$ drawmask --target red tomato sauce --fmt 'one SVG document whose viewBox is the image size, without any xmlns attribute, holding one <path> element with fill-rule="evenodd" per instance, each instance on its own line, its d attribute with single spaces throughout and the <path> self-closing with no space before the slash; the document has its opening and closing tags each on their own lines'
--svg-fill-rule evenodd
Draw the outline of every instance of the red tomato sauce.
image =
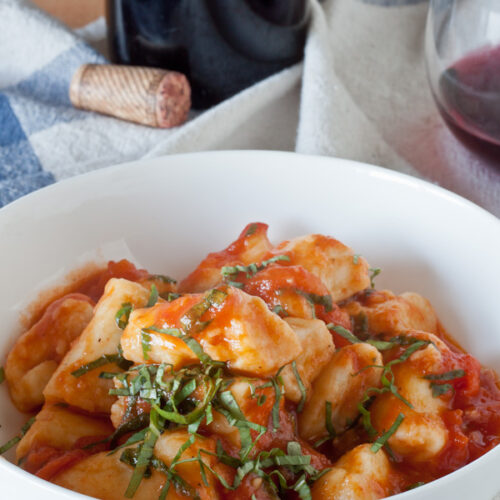
<svg viewBox="0 0 500 500">
<path fill-rule="evenodd" d="M 131 281 L 140 281 L 148 278 L 149 274 L 148 271 L 141 269 L 137 269 L 135 265 L 125 259 L 123 259 L 117 262 L 113 261 L 108 262 L 107 268 L 96 273 L 90 276 L 80 283 L 75 291 L 88 296 L 93 300 L 97 302 L 103 294 L 106 283 L 112 278 L 122 278 Z"/>
<path fill-rule="evenodd" d="M 210 253 L 193 272 L 188 275 L 179 285 L 179 290 L 188 292 L 195 290 L 199 281 L 203 281 L 203 277 L 212 270 L 216 269 L 217 271 L 224 266 L 247 265 L 251 263 L 246 261 L 245 256 L 245 252 L 252 247 L 257 247 L 262 249 L 263 253 L 271 249 L 271 244 L 267 237 L 267 233 L 268 225 L 261 223 L 252 223 L 247 225 L 236 240 L 225 249 L 219 252 Z"/>
<path fill-rule="evenodd" d="M 71 450 L 62 450 L 49 446 L 41 445 L 30 450 L 23 465 L 26 470 L 45 480 L 50 480 L 65 470 L 73 466 L 78 462 L 93 454 L 109 450 L 109 443 L 103 442 L 107 436 L 86 436 L 76 441 Z"/>
<path fill-rule="evenodd" d="M 448 440 L 445 447 L 438 456 L 419 467 L 413 467 L 397 458 L 394 466 L 408 486 L 414 483 L 422 482 L 426 483 L 448 474 L 474 461 L 500 443 L 500 393 L 498 377 L 492 370 L 483 368 L 473 356 L 456 350 L 443 352 L 443 374 L 453 371 L 463 370 L 464 374 L 451 380 L 433 381 L 436 385 L 449 384 L 452 388 L 440 397 L 447 402 L 448 409 L 440 415 L 448 431 Z M 397 359 L 408 346 L 395 349 L 384 360 Z"/>
</svg>

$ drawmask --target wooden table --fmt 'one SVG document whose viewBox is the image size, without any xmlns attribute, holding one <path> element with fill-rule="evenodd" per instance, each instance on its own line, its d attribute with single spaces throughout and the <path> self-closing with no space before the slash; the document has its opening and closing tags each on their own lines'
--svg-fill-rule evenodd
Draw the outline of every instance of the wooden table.
<svg viewBox="0 0 500 500">
<path fill-rule="evenodd" d="M 31 0 L 37 5 L 69 26 L 75 28 L 83 26 L 96 19 L 100 16 L 104 14 L 105 0 Z"/>
</svg>

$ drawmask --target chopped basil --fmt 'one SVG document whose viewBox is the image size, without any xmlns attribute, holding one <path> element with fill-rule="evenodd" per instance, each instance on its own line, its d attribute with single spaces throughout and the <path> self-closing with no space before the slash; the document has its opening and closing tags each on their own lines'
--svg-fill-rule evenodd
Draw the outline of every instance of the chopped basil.
<svg viewBox="0 0 500 500">
<path fill-rule="evenodd" d="M 118 311 L 115 316 L 115 320 L 116 324 L 119 328 L 123 330 L 127 326 L 129 319 L 130 314 L 133 308 L 132 304 L 130 303 L 123 303 L 121 307 Z"/>
<path fill-rule="evenodd" d="M 210 364 L 223 366 L 225 364 L 219 361 L 214 361 L 209 355 L 205 353 L 203 349 L 197 340 L 189 336 L 184 334 L 180 329 L 174 328 L 165 328 L 165 329 L 154 327 L 156 326 L 151 326 L 141 330 L 146 333 L 154 332 L 169 335 L 180 338 L 192 351 L 199 359 L 203 364 Z"/>
<path fill-rule="evenodd" d="M 316 318 L 315 309 L 315 305 L 323 306 L 326 312 L 332 311 L 333 307 L 333 303 L 331 295 L 327 294 L 328 295 L 320 295 L 312 293 L 308 293 L 298 289 L 296 291 L 301 295 L 311 304 L 313 312 L 313 317 Z"/>
<path fill-rule="evenodd" d="M 353 344 L 357 343 L 361 343 L 362 341 L 358 338 L 351 332 L 343 327 L 339 325 L 336 325 L 332 323 L 330 323 L 326 325 L 329 330 L 332 330 L 348 341 Z"/>
<path fill-rule="evenodd" d="M 368 335 L 368 330 L 369 324 L 367 315 L 363 312 L 362 312 L 351 318 L 353 329 L 353 333 L 360 335 L 364 338 Z"/>
<path fill-rule="evenodd" d="M 187 334 L 198 333 L 208 326 L 209 322 L 201 321 L 201 317 L 213 306 L 221 305 L 227 297 L 227 293 L 221 290 L 213 289 L 206 294 L 203 300 L 194 306 L 189 310 L 180 318 L 180 322 L 184 330 Z"/>
<path fill-rule="evenodd" d="M 380 351 L 383 351 L 392 349 L 396 345 L 394 342 L 379 340 L 372 339 L 368 339 L 366 342 L 369 344 L 373 346 Z"/>
<path fill-rule="evenodd" d="M 256 232 L 258 228 L 258 224 L 254 223 L 252 224 L 250 224 L 247 230 L 244 235 L 244 237 L 247 237 L 252 235 Z"/>
<path fill-rule="evenodd" d="M 243 284 L 233 280 L 239 273 L 245 273 L 246 278 L 251 278 L 256 274 L 261 271 L 269 265 L 276 262 L 283 261 L 290 261 L 290 257 L 286 255 L 279 255 L 266 260 L 265 260 L 258 264 L 256 263 L 252 263 L 247 266 L 240 265 L 230 266 L 224 266 L 221 270 L 221 274 L 224 280 L 229 284 L 235 286 L 242 287 Z M 236 282 L 239 285 L 235 285 Z"/>
<path fill-rule="evenodd" d="M 2 384 L 5 380 L 5 372 L 3 367 L 1 365 L 0 368 L 0 384 Z"/>
<path fill-rule="evenodd" d="M 160 281 L 166 284 L 176 284 L 177 282 L 176 280 L 168 276 L 159 274 L 153 274 L 148 277 L 148 280 L 155 280 Z"/>
<path fill-rule="evenodd" d="M 332 404 L 330 401 L 326 401 L 325 404 L 325 426 L 328 433 L 328 438 L 332 439 L 336 437 L 336 432 L 333 426 L 332 415 Z"/>
<path fill-rule="evenodd" d="M 444 394 L 450 391 L 454 391 L 454 387 L 450 384 L 441 384 L 431 383 L 430 386 L 432 390 L 433 397 L 439 397 Z"/>
<path fill-rule="evenodd" d="M 121 449 L 142 441 L 145 439 L 149 423 L 149 415 L 143 414 L 121 425 L 108 439 L 110 442 L 110 446 L 113 450 L 108 454 L 110 455 Z M 120 438 L 125 435 L 136 430 L 137 428 L 141 429 L 128 438 L 124 444 L 117 446 L 117 443 Z"/>
<path fill-rule="evenodd" d="M 353 257 L 353 263 L 354 265 L 358 265 L 359 261 L 360 254 L 359 256 L 359 254 L 355 254 Z"/>
<path fill-rule="evenodd" d="M 466 373 L 463 369 L 456 369 L 458 370 L 454 370 L 441 374 L 434 374 L 426 375 L 422 378 L 433 381 L 448 381 L 463 377 L 467 374 Z"/>
<path fill-rule="evenodd" d="M 16 436 L 0 447 L 0 455 L 4 454 L 6 452 L 18 443 L 31 427 L 35 421 L 35 417 L 32 417 L 25 423 L 21 429 L 20 434 Z"/>
<path fill-rule="evenodd" d="M 279 428 L 280 422 L 279 412 L 280 408 L 280 402 L 282 397 L 282 393 L 281 388 L 282 384 L 277 380 L 277 376 L 272 379 L 272 386 L 275 392 L 275 400 L 273 406 L 272 411 L 273 433 Z"/>
<path fill-rule="evenodd" d="M 159 295 L 156 285 L 152 284 L 150 294 L 146 307 L 152 307 L 157 303 Z"/>
<path fill-rule="evenodd" d="M 148 430 L 145 434 L 144 441 L 138 450 L 138 454 L 133 473 L 126 491 L 125 493 L 125 497 L 132 498 L 137 490 L 142 480 L 152 458 L 154 446 L 160 434 L 160 430 L 156 424 L 159 422 L 153 407 L 150 416 L 150 425 Z"/>
<path fill-rule="evenodd" d="M 414 483 L 408 486 L 405 490 L 406 491 L 408 491 L 422 486 L 426 484 L 425 482 L 421 481 Z"/>
<path fill-rule="evenodd" d="M 306 399 L 307 396 L 306 389 L 301 378 L 296 365 L 295 359 L 292 363 L 292 370 L 296 379 L 301 395 L 301 398 L 297 407 L 297 412 L 300 413 L 302 412 Z"/>
<path fill-rule="evenodd" d="M 121 346 L 119 346 L 117 354 L 107 354 L 103 355 L 95 360 L 84 365 L 79 368 L 71 373 L 71 375 L 77 378 L 82 376 L 91 371 L 102 366 L 112 363 L 114 363 L 120 368 L 127 370 L 133 363 L 125 359 L 122 354 L 121 350 Z"/>
<path fill-rule="evenodd" d="M 227 285 L 240 289 L 244 288 L 244 283 L 239 282 L 230 280 L 227 280 L 225 281 Z"/>
<path fill-rule="evenodd" d="M 255 451 L 256 442 L 268 431 L 276 431 L 280 424 L 280 407 L 283 396 L 282 367 L 268 382 L 256 387 L 249 381 L 251 393 L 257 400 L 257 404 L 263 404 L 267 396 L 258 391 L 266 387 L 274 389 L 274 402 L 272 407 L 269 428 L 249 421 L 229 389 L 234 380 L 227 376 L 225 364 L 212 360 L 195 339 L 176 328 L 161 329 L 154 327 L 142 329 L 143 334 L 150 335 L 154 332 L 170 335 L 180 338 L 190 347 L 202 363 L 175 370 L 168 364 L 145 364 L 132 367 L 125 373 L 108 374 L 104 376 L 116 376 L 121 386 L 110 390 L 110 394 L 128 397 L 128 404 L 122 424 L 108 440 L 113 448 L 124 434 L 133 433 L 124 444 L 114 448 L 111 452 L 125 448 L 120 459 L 134 469 L 125 496 L 130 498 L 135 494 L 143 479 L 149 477 L 154 469 L 165 475 L 165 483 L 159 496 L 165 500 L 171 485 L 180 493 L 196 499 L 196 491 L 188 485 L 176 471 L 177 466 L 186 462 L 198 463 L 202 483 L 208 484 L 208 473 L 212 474 L 228 491 L 235 491 L 248 475 L 255 475 L 262 479 L 264 489 L 274 496 L 285 496 L 287 491 L 292 491 L 302 499 L 311 499 L 310 484 L 324 473 L 316 470 L 311 464 L 311 456 L 303 453 L 299 442 L 288 442 L 286 451 L 276 448 L 266 451 Z M 238 456 L 231 456 L 226 453 L 221 442 L 217 442 L 215 453 L 200 448 L 192 458 L 183 458 L 183 454 L 195 441 L 199 427 L 204 421 L 208 426 L 213 420 L 213 409 L 224 416 L 230 425 L 238 429 L 241 445 Z M 169 466 L 154 456 L 154 447 L 158 438 L 165 430 L 180 428 L 187 429 L 189 437 L 180 447 Z M 210 463 L 202 459 L 204 455 L 216 456 L 218 461 L 234 469 L 235 473 L 231 482 L 210 467 Z M 140 397 L 152 407 L 150 415 L 142 414 L 130 419 L 131 412 Z M 302 395 L 301 402 L 305 402 L 306 392 L 295 363 L 291 365 Z M 193 314 L 190 319 L 194 322 L 201 320 L 198 314 Z"/>
<path fill-rule="evenodd" d="M 277 305 L 273 307 L 272 312 L 279 315 L 283 315 L 283 317 L 286 317 L 290 315 L 288 313 L 281 305 Z"/>
<path fill-rule="evenodd" d="M 373 426 L 371 420 L 371 415 L 370 410 L 366 409 L 365 404 L 370 403 L 372 398 L 367 394 L 362 401 L 357 405 L 358 409 L 362 416 L 362 420 L 363 426 L 370 437 L 376 436 L 377 432 Z"/>
<path fill-rule="evenodd" d="M 173 292 L 166 292 L 168 293 L 164 293 L 160 294 L 160 298 L 161 297 L 169 302 L 173 302 L 172 301 L 177 299 L 177 298 L 181 297 L 181 294 Z"/>
<path fill-rule="evenodd" d="M 149 360 L 149 354 L 148 354 L 151 350 L 151 335 L 143 330 L 141 332 L 141 344 L 143 356 L 144 360 Z"/>
<path fill-rule="evenodd" d="M 370 449 L 373 453 L 377 453 L 387 442 L 391 436 L 395 433 L 401 424 L 404 419 L 404 414 L 400 413 L 388 431 L 378 438 L 372 445 Z"/>
<path fill-rule="evenodd" d="M 370 285 L 372 289 L 375 288 L 374 278 L 380 274 L 382 270 L 379 268 L 369 268 L 370 276 Z"/>
<path fill-rule="evenodd" d="M 446 384 L 437 383 L 437 381 L 449 381 L 460 378 L 464 377 L 467 373 L 462 369 L 456 369 L 440 374 L 433 374 L 425 375 L 423 378 L 431 381 L 430 386 L 432 390 L 433 397 L 439 397 L 446 393 L 450 391 L 454 391 L 454 388 L 452 384 Z"/>
<path fill-rule="evenodd" d="M 100 372 L 99 374 L 99 378 L 106 379 L 112 379 L 121 374 L 121 372 Z"/>
</svg>

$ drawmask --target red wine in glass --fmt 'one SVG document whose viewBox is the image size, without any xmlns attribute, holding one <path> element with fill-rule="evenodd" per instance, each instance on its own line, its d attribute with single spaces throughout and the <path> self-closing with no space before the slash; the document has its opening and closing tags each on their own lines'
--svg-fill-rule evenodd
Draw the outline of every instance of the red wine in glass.
<svg viewBox="0 0 500 500">
<path fill-rule="evenodd" d="M 441 113 L 450 126 L 455 135 L 469 148 L 482 155 L 495 158 L 500 164 L 500 46 L 480 49 L 462 58 L 441 75 L 439 84 L 443 99 L 442 102 L 438 102 Z"/>
</svg>

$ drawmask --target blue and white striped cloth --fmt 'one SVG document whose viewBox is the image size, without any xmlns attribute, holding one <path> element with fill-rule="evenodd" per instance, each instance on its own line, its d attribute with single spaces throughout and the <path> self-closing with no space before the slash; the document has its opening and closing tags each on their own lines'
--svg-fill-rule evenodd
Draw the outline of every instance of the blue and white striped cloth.
<svg viewBox="0 0 500 500">
<path fill-rule="evenodd" d="M 164 154 L 215 149 L 273 149 L 336 156 L 377 164 L 432 180 L 467 197 L 500 216 L 500 171 L 478 163 L 452 136 L 437 113 L 426 81 L 424 51 L 424 38 L 427 4 L 426 0 L 323 0 L 311 0 L 313 16 L 303 63 L 276 74 L 202 114 L 192 113 L 189 122 L 177 129 L 157 130 L 74 109 L 68 99 L 69 83 L 74 72 L 82 63 L 107 61 L 93 46 L 97 42 L 104 46 L 105 24 L 103 19 L 79 33 L 70 31 L 23 0 L 0 0 L 0 207 L 34 190 L 66 177 L 122 162 Z"/>
<path fill-rule="evenodd" d="M 55 181 L 54 173 L 43 168 L 42 160 L 36 152 L 36 145 L 40 140 L 50 142 L 58 140 L 57 133 L 50 133 L 50 129 L 61 124 L 67 124 L 82 117 L 82 113 L 71 106 L 68 95 L 68 85 L 72 74 L 83 61 L 104 62 L 102 58 L 87 45 L 80 42 L 58 54 L 50 63 L 35 71 L 19 82 L 4 87 L 0 93 L 0 205 L 3 205 L 31 191 L 49 184 Z"/>
</svg>

